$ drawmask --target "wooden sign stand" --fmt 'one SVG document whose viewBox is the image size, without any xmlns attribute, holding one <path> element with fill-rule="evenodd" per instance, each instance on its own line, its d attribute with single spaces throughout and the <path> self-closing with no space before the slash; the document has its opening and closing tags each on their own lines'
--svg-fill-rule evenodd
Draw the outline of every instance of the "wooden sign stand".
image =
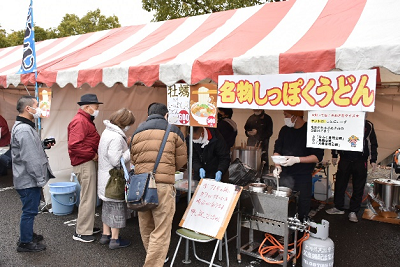
<svg viewBox="0 0 400 267">
<path fill-rule="evenodd" d="M 213 179 L 201 179 L 191 200 L 180 222 L 179 226 L 190 230 L 222 240 L 227 227 L 233 213 L 234 209 L 242 191 L 242 187 L 236 185 L 219 182 L 217 182 Z M 216 231 L 216 227 L 218 227 L 218 231 Z"/>
</svg>

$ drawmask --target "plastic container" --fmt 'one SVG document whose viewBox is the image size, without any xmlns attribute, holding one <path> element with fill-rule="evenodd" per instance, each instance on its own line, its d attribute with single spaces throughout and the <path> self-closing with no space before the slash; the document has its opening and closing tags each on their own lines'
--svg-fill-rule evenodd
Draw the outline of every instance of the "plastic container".
<svg viewBox="0 0 400 267">
<path fill-rule="evenodd" d="M 49 183 L 49 187 L 50 193 L 59 194 L 64 194 L 71 193 L 76 191 L 76 183 L 72 182 L 58 182 L 50 184 Z"/>
<path fill-rule="evenodd" d="M 72 213 L 74 206 L 76 202 L 76 183 L 70 182 L 60 182 L 56 183 L 50 184 L 49 185 L 52 203 L 52 211 L 54 215 L 67 215 Z"/>
<path fill-rule="evenodd" d="M 327 184 L 327 179 L 322 177 L 316 181 L 314 185 L 314 197 L 315 199 L 320 201 L 324 201 L 331 197 L 332 195 L 332 193 L 331 186 Z M 327 186 L 328 186 L 328 197 L 326 196 L 327 190 Z"/>
</svg>

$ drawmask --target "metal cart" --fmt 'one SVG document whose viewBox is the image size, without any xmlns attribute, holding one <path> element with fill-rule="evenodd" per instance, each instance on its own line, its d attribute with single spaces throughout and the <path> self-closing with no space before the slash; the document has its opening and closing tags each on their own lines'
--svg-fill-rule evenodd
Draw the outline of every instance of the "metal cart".
<svg viewBox="0 0 400 267">
<path fill-rule="evenodd" d="M 245 254 L 257 258 L 262 259 L 258 252 L 259 245 L 261 244 L 254 241 L 254 230 L 255 230 L 284 237 L 284 248 L 283 252 L 279 252 L 279 257 L 272 258 L 270 254 L 265 255 L 264 258 L 274 262 L 283 261 L 282 266 L 287 266 L 287 263 L 293 260 L 296 255 L 296 249 L 292 253 L 288 253 L 289 232 L 289 217 L 295 217 L 296 211 L 296 205 L 298 193 L 292 193 L 290 197 L 277 196 L 274 194 L 266 192 L 262 193 L 254 192 L 249 190 L 248 186 L 245 186 L 240 197 L 238 218 L 237 223 L 237 261 L 241 264 L 241 254 Z M 249 228 L 249 242 L 243 245 L 241 243 L 241 231 L 242 227 Z"/>
</svg>

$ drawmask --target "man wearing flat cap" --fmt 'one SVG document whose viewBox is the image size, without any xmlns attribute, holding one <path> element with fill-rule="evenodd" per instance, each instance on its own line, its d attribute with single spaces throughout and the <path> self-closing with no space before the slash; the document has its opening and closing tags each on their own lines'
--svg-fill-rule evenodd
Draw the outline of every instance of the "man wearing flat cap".
<svg viewBox="0 0 400 267">
<path fill-rule="evenodd" d="M 280 186 L 286 186 L 296 191 L 300 191 L 300 195 L 298 201 L 298 207 L 299 219 L 302 220 L 307 216 L 310 210 L 312 187 L 312 173 L 316 164 L 322 160 L 324 153 L 324 149 L 310 148 L 306 148 L 307 138 L 307 124 L 303 118 L 304 112 L 296 110 L 286 110 L 283 112 L 284 116 L 285 126 L 282 127 L 279 133 L 278 138 L 275 143 L 274 151 L 274 155 L 286 156 L 286 161 L 280 165 L 276 164 L 276 167 L 273 173 L 275 177 L 280 178 Z"/>
<path fill-rule="evenodd" d="M 77 176 L 81 187 L 80 196 L 80 203 L 78 211 L 78 215 L 75 234 L 73 235 L 73 239 L 83 242 L 93 242 L 95 239 L 93 234 L 100 232 L 100 229 L 94 227 L 94 220 L 96 203 L 97 197 L 96 193 L 97 187 L 97 164 L 98 154 L 97 154 L 100 137 L 93 121 L 98 116 L 99 110 L 99 105 L 104 103 L 99 102 L 95 94 L 84 94 L 77 104 L 81 107 L 68 126 L 68 150 L 71 163 L 73 167 L 73 171 Z"/>
</svg>

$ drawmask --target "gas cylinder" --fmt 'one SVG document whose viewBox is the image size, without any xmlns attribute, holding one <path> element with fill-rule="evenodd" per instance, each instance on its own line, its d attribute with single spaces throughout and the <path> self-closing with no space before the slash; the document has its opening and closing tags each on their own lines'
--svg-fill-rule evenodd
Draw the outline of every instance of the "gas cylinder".
<svg viewBox="0 0 400 267">
<path fill-rule="evenodd" d="M 334 244 L 332 240 L 328 237 L 329 231 L 329 222 L 325 220 L 321 220 L 321 224 L 310 223 L 310 227 L 317 228 L 317 233 L 311 233 L 309 238 L 303 242 L 302 261 L 302 266 L 313 267 L 334 267 Z"/>
</svg>

